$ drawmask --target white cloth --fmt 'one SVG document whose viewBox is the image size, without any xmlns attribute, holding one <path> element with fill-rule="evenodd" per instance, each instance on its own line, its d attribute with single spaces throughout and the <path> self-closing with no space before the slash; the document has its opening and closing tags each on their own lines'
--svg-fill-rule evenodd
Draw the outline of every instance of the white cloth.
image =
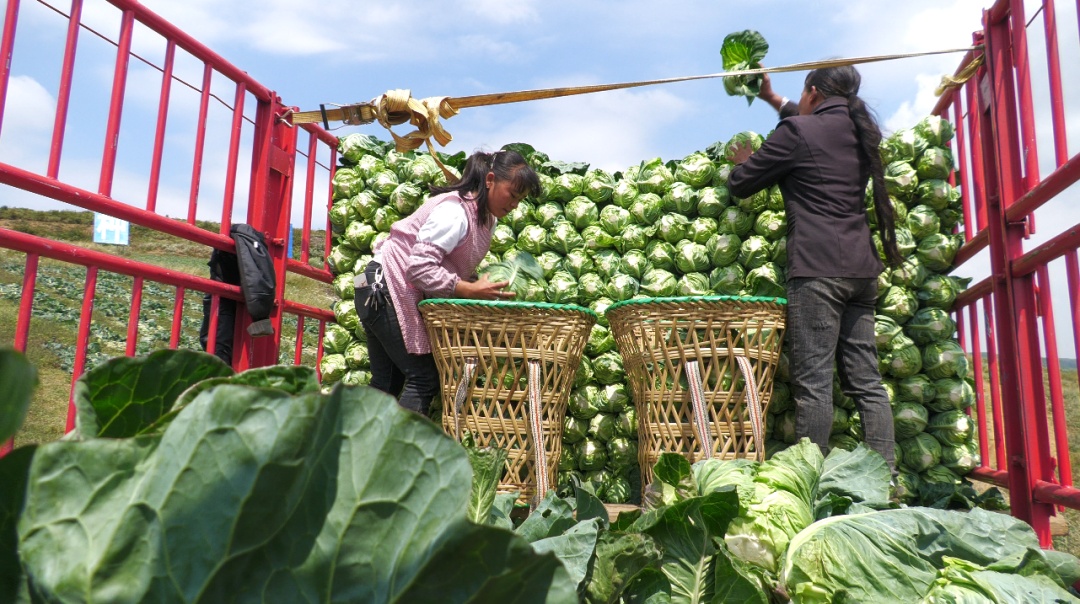
<svg viewBox="0 0 1080 604">
<path fill-rule="evenodd" d="M 464 238 L 468 230 L 468 218 L 463 207 L 456 203 L 442 203 L 435 207 L 417 234 L 417 241 L 432 243 L 448 253 L 455 249 Z M 374 262 L 382 263 L 381 249 L 375 252 L 373 258 Z"/>
</svg>

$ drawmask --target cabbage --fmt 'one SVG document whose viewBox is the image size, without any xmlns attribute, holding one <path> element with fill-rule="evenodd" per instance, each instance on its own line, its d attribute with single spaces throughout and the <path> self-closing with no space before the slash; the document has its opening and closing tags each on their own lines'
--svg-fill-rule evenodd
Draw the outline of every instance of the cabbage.
<svg viewBox="0 0 1080 604">
<path fill-rule="evenodd" d="M 975 401 L 975 394 L 973 388 L 966 380 L 957 378 L 942 378 L 934 381 L 935 397 L 926 405 L 931 411 L 940 412 L 965 409 L 973 405 Z"/>
<path fill-rule="evenodd" d="M 602 227 L 597 224 L 588 226 L 582 230 L 581 234 L 586 250 L 594 251 L 614 248 L 617 239 L 605 231 Z"/>
<path fill-rule="evenodd" d="M 527 200 L 522 200 L 514 209 L 509 212 L 505 218 L 506 224 L 510 226 L 516 234 L 520 233 L 525 226 L 531 223 L 533 213 L 535 210 L 534 206 Z"/>
<path fill-rule="evenodd" d="M 907 162 L 914 162 L 928 148 L 929 144 L 927 140 L 913 128 L 906 128 L 895 132 L 882 142 L 882 156 L 884 162 L 889 163 L 900 161 Z"/>
<path fill-rule="evenodd" d="M 963 279 L 941 274 L 930 274 L 916 292 L 917 297 L 923 306 L 939 308 L 948 311 L 952 306 L 957 296 L 965 287 L 970 278 Z"/>
<path fill-rule="evenodd" d="M 633 405 L 628 405 L 624 411 L 620 413 L 616 423 L 616 434 L 634 440 L 638 440 L 638 426 L 636 410 Z"/>
<path fill-rule="evenodd" d="M 345 299 L 353 297 L 355 293 L 353 281 L 355 277 L 355 273 L 351 271 L 340 274 L 333 279 L 332 285 L 338 298 Z"/>
<path fill-rule="evenodd" d="M 885 169 L 885 181 L 887 190 L 890 195 L 902 200 L 906 200 L 911 199 L 918 185 L 919 179 L 916 171 L 908 161 L 895 161 L 887 165 Z"/>
<path fill-rule="evenodd" d="M 981 465 L 981 455 L 975 442 L 968 442 L 953 444 L 943 444 L 940 461 L 940 465 L 962 476 L 969 473 Z"/>
<path fill-rule="evenodd" d="M 334 202 L 328 214 L 331 224 L 333 232 L 344 232 L 347 225 L 352 223 L 356 218 L 356 207 L 352 200 L 348 199 L 342 199 Z"/>
<path fill-rule="evenodd" d="M 891 286 L 877 304 L 877 314 L 887 316 L 899 324 L 903 324 L 913 316 L 917 310 L 919 305 L 915 294 L 908 289 L 896 286 Z"/>
<path fill-rule="evenodd" d="M 770 262 L 766 263 L 746 273 L 745 283 L 751 295 L 765 297 L 784 297 L 786 293 L 786 281 L 783 271 L 776 265 Z"/>
<path fill-rule="evenodd" d="M 680 296 L 702 296 L 710 294 L 709 278 L 704 274 L 699 272 L 688 272 L 680 277 L 677 282 L 676 290 L 676 294 Z"/>
<path fill-rule="evenodd" d="M 347 167 L 338 167 L 332 180 L 333 196 L 334 200 L 353 197 L 362 191 L 364 187 L 364 181 L 362 176 L 354 169 Z"/>
<path fill-rule="evenodd" d="M 596 204 L 605 203 L 611 200 L 615 186 L 615 180 L 612 174 L 602 169 L 592 169 L 587 171 L 584 177 L 583 195 Z M 579 228 L 584 228 L 584 225 L 575 225 Z"/>
<path fill-rule="evenodd" d="M 580 419 L 572 415 L 565 415 L 563 426 L 563 443 L 572 445 L 584 441 L 588 433 L 589 424 L 587 419 Z"/>
<path fill-rule="evenodd" d="M 675 276 L 668 270 L 653 268 L 645 272 L 642 278 L 640 286 L 640 291 L 652 297 L 667 297 L 675 295 L 678 283 Z"/>
<path fill-rule="evenodd" d="M 924 431 L 928 423 L 929 412 L 923 405 L 911 402 L 900 402 L 892 408 L 894 423 L 895 438 L 898 442 L 911 438 Z"/>
<path fill-rule="evenodd" d="M 388 206 L 378 207 L 372 218 L 372 223 L 379 232 L 389 232 L 392 225 L 401 219 L 401 215 L 393 208 Z"/>
<path fill-rule="evenodd" d="M 786 235 L 788 226 L 785 213 L 781 211 L 766 210 L 757 216 L 754 226 L 754 232 L 770 241 L 775 241 Z"/>
<path fill-rule="evenodd" d="M 919 373 L 897 381 L 896 397 L 901 401 L 918 403 L 924 405 L 932 401 L 936 395 L 936 390 L 932 380 L 924 374 Z"/>
<path fill-rule="evenodd" d="M 583 387 L 573 389 L 568 397 L 567 412 L 574 417 L 587 420 L 599 413 L 600 409 L 597 398 L 599 391 L 598 387 L 590 384 Z"/>
<path fill-rule="evenodd" d="M 651 193 L 646 193 L 638 196 L 630 205 L 628 209 L 632 219 L 638 224 L 645 225 L 650 225 L 655 223 L 664 212 L 664 204 L 662 199 L 658 195 Z"/>
<path fill-rule="evenodd" d="M 584 240 L 571 223 L 567 222 L 561 222 L 554 225 L 548 234 L 547 239 L 547 244 L 548 248 L 562 254 L 566 254 L 575 249 L 584 248 Z"/>
<path fill-rule="evenodd" d="M 954 127 L 948 120 L 936 115 L 929 115 L 921 119 L 919 123 L 914 126 L 914 132 L 920 136 L 926 141 L 928 145 L 938 147 L 944 147 L 950 142 L 954 135 Z"/>
<path fill-rule="evenodd" d="M 953 168 L 953 160 L 951 152 L 948 149 L 940 147 L 928 147 L 918 159 L 915 164 L 916 170 L 919 180 L 940 179 L 947 179 Z"/>
<path fill-rule="evenodd" d="M 632 249 L 639 249 L 643 251 L 655 233 L 655 227 L 645 227 L 635 224 L 629 224 L 623 231 L 620 237 L 616 237 L 616 249 L 621 253 L 625 253 Z"/>
<path fill-rule="evenodd" d="M 775 417 L 774 422 L 773 434 L 775 438 L 787 444 L 794 444 L 796 439 L 795 436 L 795 410 L 791 409 Z"/>
<path fill-rule="evenodd" d="M 934 209 L 926 205 L 920 204 L 911 209 L 906 216 L 906 225 L 916 240 L 921 240 L 930 235 L 938 233 L 940 226 L 940 220 Z"/>
<path fill-rule="evenodd" d="M 615 301 L 605 296 L 601 296 L 589 304 L 589 308 L 598 315 L 598 324 L 608 326 L 608 320 L 605 314 L 606 311 Z"/>
<path fill-rule="evenodd" d="M 674 181 L 674 177 L 671 171 L 663 162 L 661 158 L 654 158 L 654 159 L 641 162 L 637 175 L 636 180 L 637 187 L 641 193 L 655 193 L 662 196 L 672 185 Z"/>
<path fill-rule="evenodd" d="M 974 424 L 972 420 L 962 409 L 952 409 L 931 415 L 925 430 L 939 440 L 943 446 L 962 444 L 970 440 L 974 433 Z"/>
<path fill-rule="evenodd" d="M 706 244 L 709 255 L 709 260 L 712 265 L 718 267 L 729 265 L 737 260 L 741 251 L 742 242 L 738 235 L 731 233 L 717 233 L 709 238 Z"/>
<path fill-rule="evenodd" d="M 387 170 L 387 166 L 384 160 L 381 159 L 382 155 L 378 156 L 374 155 L 365 155 L 356 162 L 355 169 L 365 181 L 365 183 L 373 179 L 380 172 Z"/>
<path fill-rule="evenodd" d="M 901 333 L 902 329 L 893 319 L 887 316 L 879 315 L 875 315 L 875 341 L 876 345 L 879 350 L 890 350 L 889 344 L 897 335 Z"/>
<path fill-rule="evenodd" d="M 639 281 L 632 276 L 622 273 L 615 273 L 607 285 L 606 292 L 607 296 L 616 302 L 627 300 L 637 295 L 639 287 Z"/>
<path fill-rule="evenodd" d="M 367 369 L 369 365 L 368 349 L 366 344 L 358 341 L 353 341 L 347 347 L 344 355 L 348 369 Z"/>
<path fill-rule="evenodd" d="M 956 486 L 961 484 L 961 477 L 948 468 L 940 464 L 940 455 L 939 458 L 939 463 L 927 469 L 919 475 L 923 483 L 929 485 L 936 483 L 947 485 L 953 487 L 950 491 L 955 490 Z"/>
<path fill-rule="evenodd" d="M 583 386 L 594 383 L 594 374 L 591 361 L 588 357 L 583 356 L 580 364 L 575 374 L 574 381 L 572 385 L 574 387 L 583 387 Z"/>
<path fill-rule="evenodd" d="M 592 257 L 588 252 L 581 248 L 577 248 L 569 251 L 562 260 L 560 268 L 579 279 L 583 274 L 592 272 L 595 267 Z"/>
<path fill-rule="evenodd" d="M 960 196 L 959 192 L 949 183 L 942 179 L 929 179 L 919 183 L 915 192 L 915 199 L 918 204 L 924 205 L 936 211 L 941 211 L 949 207 L 951 203 L 959 200 Z"/>
<path fill-rule="evenodd" d="M 556 252 L 548 250 L 542 253 L 536 258 L 537 262 L 543 270 L 543 275 L 545 279 L 550 279 L 556 271 L 562 269 L 563 256 Z"/>
<path fill-rule="evenodd" d="M 918 345 L 925 346 L 933 342 L 951 338 L 956 330 L 956 323 L 946 311 L 936 307 L 927 307 L 919 310 L 904 326 L 904 332 Z"/>
<path fill-rule="evenodd" d="M 658 231 L 661 238 L 665 241 L 673 244 L 683 239 L 687 238 L 689 227 L 689 220 L 683 214 L 668 213 L 661 216 L 658 222 Z"/>
<path fill-rule="evenodd" d="M 384 169 L 375 173 L 366 183 L 371 190 L 382 199 L 388 199 L 401 182 L 395 173 L 389 169 Z"/>
<path fill-rule="evenodd" d="M 554 178 L 549 191 L 548 189 L 548 199 L 559 202 L 568 202 L 574 198 L 584 193 L 584 177 L 578 174 L 570 173 L 564 173 Z"/>
<path fill-rule="evenodd" d="M 941 447 L 939 441 L 925 431 L 910 438 L 899 441 L 902 452 L 903 465 L 917 473 L 921 472 L 938 464 L 941 456 Z"/>
<path fill-rule="evenodd" d="M 352 133 L 338 140 L 338 151 L 343 161 L 349 164 L 356 164 L 365 158 L 369 157 L 373 159 L 384 156 L 389 149 L 389 145 L 373 136 L 359 133 Z"/>
<path fill-rule="evenodd" d="M 749 271 L 753 269 L 761 266 L 768 262 L 772 253 L 772 244 L 764 237 L 757 235 L 751 235 L 744 240 L 741 245 L 738 260 L 741 265 Z"/>
<path fill-rule="evenodd" d="M 597 323 L 592 326 L 585 348 L 585 353 L 590 356 L 595 356 L 615 349 L 615 342 L 610 330 L 606 327 Z"/>
<path fill-rule="evenodd" d="M 444 180 L 445 176 L 430 154 L 421 154 L 406 165 L 405 173 L 401 175 L 404 179 L 429 187 L 440 182 L 440 177 Z"/>
<path fill-rule="evenodd" d="M 629 501 L 633 493 L 633 489 L 628 478 L 612 474 L 606 479 L 602 481 L 602 490 L 604 494 L 604 501 L 614 504 L 621 504 Z M 609 452 L 611 447 L 609 442 Z M 636 443 L 634 447 L 636 451 Z"/>
<path fill-rule="evenodd" d="M 606 293 L 606 281 L 597 274 L 592 272 L 588 272 L 580 275 L 578 278 L 578 296 L 580 301 L 586 304 L 590 304 L 598 299 Z"/>
<path fill-rule="evenodd" d="M 709 279 L 710 288 L 717 294 L 724 295 L 739 295 L 742 289 L 746 275 L 745 269 L 739 264 L 733 263 L 728 265 L 715 268 L 710 272 Z"/>
<path fill-rule="evenodd" d="M 678 271 L 684 273 L 708 271 L 710 267 L 708 250 L 705 246 L 698 243 L 688 242 L 685 244 L 677 247 L 675 259 L 675 264 Z"/>
<path fill-rule="evenodd" d="M 347 370 L 340 381 L 343 384 L 351 386 L 360 386 L 369 385 L 371 380 L 371 375 L 370 371 L 358 369 L 354 369 L 352 370 Z"/>
<path fill-rule="evenodd" d="M 904 260 L 900 266 L 893 268 L 889 274 L 889 279 L 891 284 L 911 289 L 919 288 L 926 279 L 929 273 L 926 269 L 917 255 L 912 255 Z"/>
<path fill-rule="evenodd" d="M 695 211 L 697 203 L 697 196 L 696 192 L 690 185 L 676 181 L 662 196 L 663 208 L 664 211 L 677 213 L 685 215 L 692 215 Z"/>
<path fill-rule="evenodd" d="M 630 212 L 616 205 L 610 205 L 603 208 L 599 214 L 599 224 L 607 233 L 618 238 L 630 223 L 631 219 Z"/>
<path fill-rule="evenodd" d="M 425 196 L 423 191 L 415 184 L 408 182 L 403 182 L 393 189 L 389 196 L 389 204 L 393 207 L 403 216 L 410 214 L 416 210 L 423 202 Z"/>
<path fill-rule="evenodd" d="M 346 360 L 344 354 L 325 354 L 320 362 L 319 368 L 321 376 L 322 383 L 329 384 L 339 381 L 344 375 L 348 369 Z"/>
<path fill-rule="evenodd" d="M 517 237 L 516 245 L 517 249 L 530 253 L 537 256 L 547 250 L 548 241 L 547 232 L 544 228 L 536 224 L 531 224 L 524 227 Z"/>
<path fill-rule="evenodd" d="M 545 291 L 547 300 L 552 303 L 569 304 L 576 304 L 579 300 L 577 280 L 571 274 L 565 271 L 559 270 L 554 273 L 548 283 Z"/>
<path fill-rule="evenodd" d="M 324 349 L 324 353 L 335 354 L 343 354 L 349 345 L 353 340 L 352 335 L 352 331 L 336 323 L 327 323 L 323 341 Z"/>
<path fill-rule="evenodd" d="M 616 252 L 612 250 L 602 250 L 594 253 L 594 261 L 597 274 L 606 279 L 610 279 L 615 274 L 621 271 L 621 256 Z"/>
<path fill-rule="evenodd" d="M 599 383 L 605 385 L 620 383 L 625 380 L 626 376 L 623 366 L 622 358 L 615 351 L 610 351 L 597 356 L 592 360 L 594 375 Z"/>
<path fill-rule="evenodd" d="M 516 236 L 514 230 L 509 225 L 500 223 L 495 226 L 492 232 L 492 236 L 490 248 L 490 252 L 497 254 L 502 254 L 515 246 L 516 240 Z"/>
<path fill-rule="evenodd" d="M 612 194 L 612 202 L 617 206 L 628 210 L 640 193 L 637 186 L 628 178 L 623 178 L 616 183 Z"/>
<path fill-rule="evenodd" d="M 607 450 L 608 462 L 611 467 L 617 470 L 629 468 L 637 464 L 638 449 L 637 442 L 626 437 L 616 436 L 607 442 Z M 609 488 L 608 495 L 608 500 L 612 503 L 617 503 L 611 500 L 611 493 Z M 615 419 L 616 428 L 618 424 L 618 418 Z"/>
<path fill-rule="evenodd" d="M 718 219 L 718 232 L 723 233 L 731 233 L 736 235 L 741 238 L 746 237 L 752 230 L 754 223 L 754 217 L 735 206 L 729 206 L 722 211 Z"/>
<path fill-rule="evenodd" d="M 917 346 L 912 344 L 887 353 L 886 358 L 888 374 L 900 379 L 912 376 L 918 373 L 923 369 L 923 365 L 922 356 Z"/>
<path fill-rule="evenodd" d="M 724 208 L 728 207 L 730 203 L 728 189 L 722 186 L 714 186 L 702 189 L 698 194 L 697 212 L 699 216 L 715 218 L 719 217 Z"/>
<path fill-rule="evenodd" d="M 963 241 L 961 235 L 949 235 L 938 233 L 933 233 L 919 241 L 916 253 L 927 269 L 938 272 L 946 271 L 951 268 L 954 259 Z"/>
<path fill-rule="evenodd" d="M 565 207 L 564 212 L 566 218 L 576 229 L 582 229 L 598 222 L 599 216 L 599 210 L 595 202 L 584 196 L 578 196 L 571 200 Z"/>
<path fill-rule="evenodd" d="M 673 245 L 661 240 L 652 240 L 647 245 L 645 249 L 646 256 L 653 268 L 663 269 L 669 271 L 675 269 L 675 259 L 676 251 Z"/>
<path fill-rule="evenodd" d="M 696 189 L 704 187 L 710 182 L 715 174 L 715 166 L 708 156 L 703 152 L 698 151 L 690 154 L 677 164 L 674 174 L 676 181 L 686 184 Z"/>
<path fill-rule="evenodd" d="M 814 522 L 813 511 L 809 503 L 787 490 L 775 490 L 763 484 L 754 484 L 755 489 L 750 504 L 744 509 L 740 509 L 740 515 L 730 522 L 724 540 L 732 555 L 740 559 L 773 572 L 777 571 L 778 564 L 793 537 Z"/>
<path fill-rule="evenodd" d="M 645 272 L 652 268 L 644 250 L 633 249 L 627 251 L 621 259 L 620 272 L 631 276 L 640 281 Z"/>
<path fill-rule="evenodd" d="M 748 197 L 736 199 L 736 206 L 753 217 L 765 210 L 768 204 L 769 196 L 768 189 L 764 189 Z"/>
<path fill-rule="evenodd" d="M 744 131 L 734 135 L 723 147 L 723 159 L 730 164 L 734 164 L 733 157 L 738 147 L 748 144 L 755 152 L 760 148 L 764 141 L 764 137 L 752 131 Z M 725 78 L 726 81 L 733 78 Z"/>
<path fill-rule="evenodd" d="M 615 434 L 616 415 L 602 412 L 594 416 L 589 421 L 589 426 L 588 435 L 600 443 L 605 443 L 611 440 Z"/>
<path fill-rule="evenodd" d="M 718 228 L 718 220 L 700 216 L 691 220 L 688 231 L 688 238 L 696 243 L 702 244 L 706 244 L 711 237 L 717 234 Z"/>
<path fill-rule="evenodd" d="M 533 213 L 533 218 L 536 224 L 546 229 L 550 229 L 558 223 L 563 222 L 567 220 L 565 215 L 563 206 L 559 203 L 555 201 L 546 201 L 537 206 Z"/>
<path fill-rule="evenodd" d="M 495 283 L 508 282 L 507 290 L 515 293 L 515 299 L 519 301 L 536 301 L 541 295 L 546 284 L 544 278 L 543 268 L 533 256 L 526 252 L 517 252 L 511 256 L 505 257 L 503 261 L 486 265 L 478 272 L 482 276 L 486 276 L 489 281 Z"/>
<path fill-rule="evenodd" d="M 937 380 L 949 377 L 967 378 L 970 367 L 967 355 L 958 343 L 953 340 L 942 340 L 929 343 L 923 350 L 923 366 L 928 377 Z"/>
<path fill-rule="evenodd" d="M 830 430 L 830 434 L 837 434 L 847 432 L 851 426 L 851 417 L 847 410 L 839 406 L 833 406 L 833 414 L 832 425 Z"/>
<path fill-rule="evenodd" d="M 356 216 L 367 221 L 373 221 L 377 211 L 384 205 L 381 199 L 371 191 L 363 191 L 351 199 L 352 204 L 354 208 Z M 350 220 L 355 219 L 355 216 L 351 216 Z"/>
<path fill-rule="evenodd" d="M 345 273 L 354 268 L 357 258 L 361 255 L 361 251 L 345 243 L 333 247 L 327 259 L 330 269 L 336 274 L 340 274 Z"/>
</svg>

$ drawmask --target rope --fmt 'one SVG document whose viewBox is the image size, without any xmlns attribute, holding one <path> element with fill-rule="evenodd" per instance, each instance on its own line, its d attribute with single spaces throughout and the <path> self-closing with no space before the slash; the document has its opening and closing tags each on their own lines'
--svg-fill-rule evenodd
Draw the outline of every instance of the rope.
<svg viewBox="0 0 1080 604">
<path fill-rule="evenodd" d="M 740 355 L 735 357 L 738 366 L 742 372 L 745 380 L 745 403 L 751 422 L 752 435 L 754 440 L 755 452 L 758 461 L 764 461 L 765 441 L 763 420 L 756 380 L 748 358 Z"/>
<path fill-rule="evenodd" d="M 547 452 L 543 436 L 541 389 L 540 385 L 541 377 L 541 370 L 540 361 L 535 359 L 529 359 L 527 368 L 528 396 L 528 422 L 535 458 L 536 492 L 536 504 L 542 501 L 550 488 L 548 476 Z"/>
<path fill-rule="evenodd" d="M 471 357 L 466 359 L 464 369 L 464 373 L 456 391 L 454 403 L 455 437 L 460 443 L 461 439 L 461 412 L 467 397 L 469 390 L 472 385 L 477 365 L 477 359 Z"/>
<path fill-rule="evenodd" d="M 709 427 L 710 423 L 705 412 L 703 386 L 698 361 L 694 360 L 687 362 L 685 366 L 690 393 L 695 428 L 699 442 L 702 447 L 705 459 L 711 459 L 713 455 L 713 443 Z"/>
<path fill-rule="evenodd" d="M 978 69 L 984 62 L 985 55 L 981 54 L 976 56 L 963 68 L 954 76 L 950 76 L 946 75 L 942 77 L 941 82 L 935 91 L 935 95 L 940 97 L 949 89 L 958 87 L 967 82 L 970 78 L 974 76 Z"/>
</svg>

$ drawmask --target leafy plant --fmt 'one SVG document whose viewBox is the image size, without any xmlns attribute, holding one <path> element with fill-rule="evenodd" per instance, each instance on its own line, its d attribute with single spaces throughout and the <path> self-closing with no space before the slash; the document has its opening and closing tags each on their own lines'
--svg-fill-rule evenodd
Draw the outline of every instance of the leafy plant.
<svg viewBox="0 0 1080 604">
<path fill-rule="evenodd" d="M 725 71 L 740 71 L 760 68 L 762 60 L 770 48 L 767 42 L 759 32 L 752 30 L 743 31 L 730 33 L 725 37 L 720 50 Z M 746 96 L 749 104 L 758 96 L 763 79 L 763 75 L 742 75 L 725 77 L 724 84 L 726 92 L 731 96 Z"/>
</svg>

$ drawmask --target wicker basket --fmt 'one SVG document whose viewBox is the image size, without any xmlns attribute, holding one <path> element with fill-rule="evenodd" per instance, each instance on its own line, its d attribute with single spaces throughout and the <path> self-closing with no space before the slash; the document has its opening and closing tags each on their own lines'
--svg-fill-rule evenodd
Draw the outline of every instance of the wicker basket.
<svg viewBox="0 0 1080 604">
<path fill-rule="evenodd" d="M 771 398 L 774 373 L 779 360 L 786 315 L 786 300 L 779 298 L 708 296 L 627 300 L 613 305 L 605 312 L 624 363 L 638 415 L 639 453 L 643 489 L 651 483 L 655 464 L 662 452 L 681 453 L 692 463 L 709 457 L 764 459 L 764 418 Z"/>
<path fill-rule="evenodd" d="M 494 446 L 508 450 L 505 472 L 499 484 L 499 492 L 518 492 L 523 502 L 537 502 L 554 483 L 562 444 L 563 423 L 571 387 L 596 315 L 586 308 L 573 305 L 519 302 L 493 302 L 466 300 L 425 300 L 418 306 L 424 318 L 440 375 L 443 406 L 443 430 L 459 439 L 468 430 L 478 446 Z M 537 414 L 529 413 L 530 407 L 540 410 Z M 537 472 L 537 467 L 545 467 L 547 471 Z"/>
</svg>

